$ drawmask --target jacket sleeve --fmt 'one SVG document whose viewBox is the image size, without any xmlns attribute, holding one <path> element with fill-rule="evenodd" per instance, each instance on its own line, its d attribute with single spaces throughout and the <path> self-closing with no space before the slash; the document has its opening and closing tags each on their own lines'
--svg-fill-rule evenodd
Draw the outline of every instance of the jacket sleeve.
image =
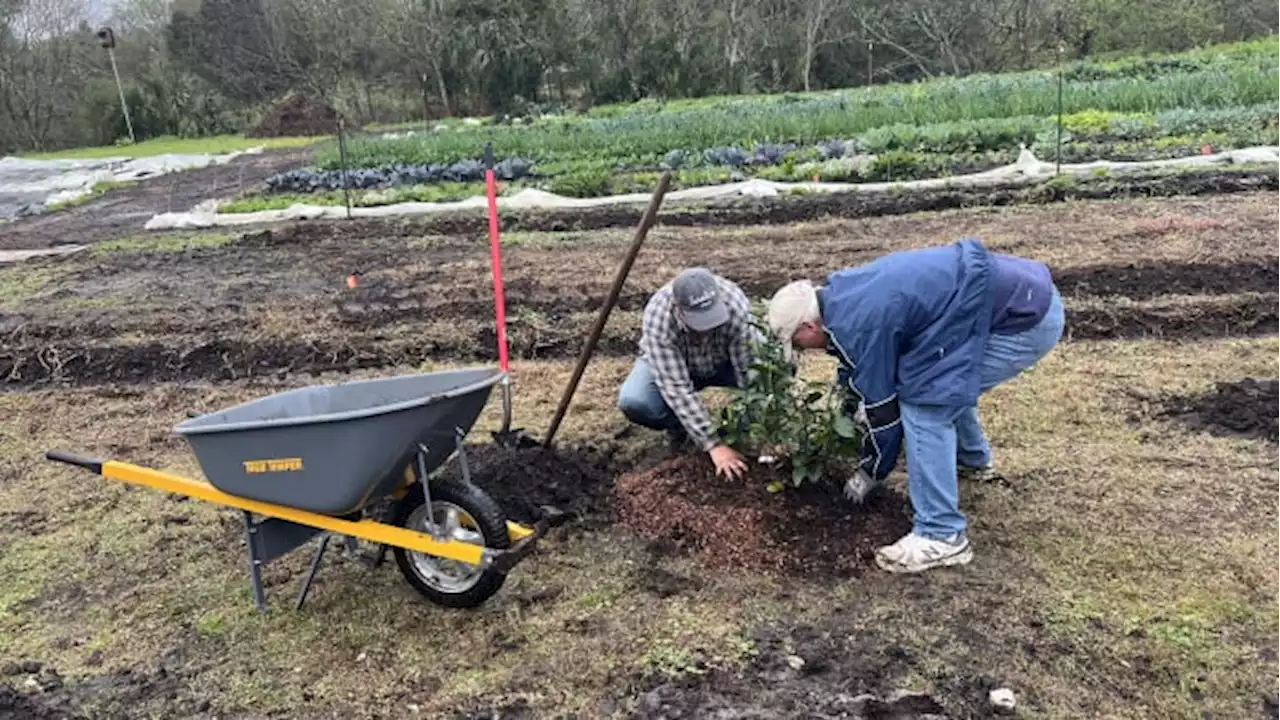
<svg viewBox="0 0 1280 720">
<path fill-rule="evenodd" d="M 896 330 L 875 329 L 838 336 L 828 330 L 828 334 L 840 363 L 836 381 L 848 394 L 846 409 L 865 433 L 861 467 L 875 479 L 880 480 L 887 476 L 896 465 L 902 442 L 902 429 L 896 392 L 896 370 L 899 346 Z"/>
</svg>

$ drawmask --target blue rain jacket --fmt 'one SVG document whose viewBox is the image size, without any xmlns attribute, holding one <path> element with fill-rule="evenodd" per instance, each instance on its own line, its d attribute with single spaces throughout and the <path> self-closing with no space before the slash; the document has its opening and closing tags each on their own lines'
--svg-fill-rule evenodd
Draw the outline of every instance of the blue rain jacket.
<svg viewBox="0 0 1280 720">
<path fill-rule="evenodd" d="M 980 372 L 983 350 L 989 333 L 994 300 L 991 287 L 992 265 L 988 250 L 977 239 L 965 238 L 949 246 L 892 253 L 865 265 L 832 273 L 817 296 L 828 340 L 828 351 L 839 360 L 837 381 L 865 411 L 863 467 L 873 478 L 882 479 L 895 467 L 903 439 L 898 403 L 960 407 L 976 404 L 980 393 Z"/>
</svg>

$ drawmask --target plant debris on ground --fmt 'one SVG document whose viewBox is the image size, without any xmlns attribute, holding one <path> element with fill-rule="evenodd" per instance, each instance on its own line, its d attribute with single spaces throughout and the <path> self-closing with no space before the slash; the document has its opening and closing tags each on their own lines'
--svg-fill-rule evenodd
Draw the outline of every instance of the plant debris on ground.
<svg viewBox="0 0 1280 720">
<path fill-rule="evenodd" d="M 616 493 L 621 521 L 652 543 L 694 553 L 713 567 L 835 577 L 856 576 L 872 565 L 874 549 L 894 542 L 911 530 L 911 505 L 901 493 L 882 487 L 861 506 L 853 506 L 843 497 L 838 483 L 807 483 L 799 487 L 790 486 L 790 472 L 780 473 L 771 466 L 751 463 L 748 476 L 735 482 L 716 476 L 710 462 L 702 456 L 679 456 L 652 468 L 617 478 Z M 772 494 L 766 486 L 775 479 L 787 486 L 782 492 Z"/>
</svg>

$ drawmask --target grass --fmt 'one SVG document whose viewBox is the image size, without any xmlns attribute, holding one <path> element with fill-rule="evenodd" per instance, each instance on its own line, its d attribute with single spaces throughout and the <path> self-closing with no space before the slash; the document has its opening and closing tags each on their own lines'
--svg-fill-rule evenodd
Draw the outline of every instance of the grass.
<svg viewBox="0 0 1280 720">
<path fill-rule="evenodd" d="M 875 576 L 843 583 L 786 582 L 787 594 L 765 579 L 710 572 L 689 560 L 661 560 L 665 570 L 707 581 L 701 590 L 660 601 L 635 589 L 651 564 L 636 541 L 616 529 L 550 538 L 489 607 L 462 616 L 414 601 L 393 570 L 374 573 L 334 560 L 324 570 L 307 609 L 298 614 L 285 606 L 306 564 L 300 555 L 269 566 L 267 574 L 274 610 L 259 616 L 251 608 L 234 518 L 207 504 L 179 504 L 159 493 L 136 492 L 35 462 L 0 503 L 0 514 L 32 507 L 35 499 L 76 486 L 82 508 L 50 515 L 45 533 L 24 539 L 12 524 L 1 533 L 8 584 L 0 613 L 0 658 L 41 658 L 72 678 L 97 671 L 83 664 L 93 646 L 117 665 L 145 667 L 174 643 L 175 627 L 190 624 L 195 634 L 181 643 L 189 657 L 236 653 L 238 663 L 206 665 L 192 686 L 216 692 L 219 707 L 288 712 L 302 702 L 339 703 L 355 692 L 363 706 L 387 714 L 412 702 L 428 714 L 525 698 L 544 710 L 591 713 L 616 678 L 698 678 L 717 668 L 735 670 L 756 655 L 750 635 L 761 623 L 815 622 L 823 617 L 870 623 L 885 641 L 923 658 L 904 686 L 946 694 L 939 680 L 954 672 L 987 672 L 1034 701 L 1044 717 L 1076 717 L 1096 701 L 1117 709 L 1145 706 L 1150 717 L 1189 717 L 1198 708 L 1232 717 L 1246 711 L 1267 674 L 1252 660 L 1258 644 L 1276 636 L 1274 598 L 1264 593 L 1276 549 L 1263 502 L 1273 453 L 1263 444 L 1187 434 L 1160 423 L 1127 424 L 1112 383 L 1096 380 L 1142 356 L 1150 369 L 1133 384 L 1148 390 L 1206 386 L 1216 379 L 1272 372 L 1275 339 L 1178 345 L 1158 342 L 1067 345 L 1026 378 L 993 393 L 982 408 L 1004 466 L 1018 481 L 1012 489 L 990 488 L 967 496 L 980 558 L 973 570 L 914 581 Z M 25 458 L 76 426 L 128 426 L 135 435 L 155 434 L 177 418 L 172 390 L 158 388 L 131 402 L 96 398 L 93 393 L 12 395 L 0 398 L 7 457 Z M 622 426 L 609 405 L 588 400 L 612 393 L 629 362 L 602 358 L 589 371 L 564 436 L 567 441 L 606 434 Z M 554 401 L 570 363 L 517 363 L 517 418 L 532 418 Z M 1194 539 L 1175 532 L 1180 515 L 1160 497 L 1167 486 L 1200 503 L 1242 493 L 1243 516 L 1196 518 Z M 1051 635 L 1074 649 L 1043 664 L 1021 660 L 1021 644 L 1041 643 L 1025 629 L 1042 619 Z M 1187 484 L 1160 458 L 1193 458 L 1225 471 L 1213 485 Z M 147 448 L 141 461 L 177 472 L 195 473 L 190 457 L 175 443 Z M 222 406 L 263 392 L 231 385 L 201 390 L 201 400 Z M 476 434 L 497 427 L 496 407 L 487 408 Z M 1080 416 L 1093 419 L 1064 437 L 1057 430 Z M 1138 434 L 1156 431 L 1158 440 L 1136 453 Z M 1080 467 L 1080 453 L 1108 459 L 1102 466 Z M 964 623 L 985 627 L 979 639 L 963 635 Z M 158 521 L 175 513 L 190 518 L 180 526 Z M 44 429 L 19 441 L 36 416 Z M 1101 685 L 1093 663 L 1112 663 Z M 85 632 L 86 644 L 55 649 Z M 112 434 L 81 443 L 91 451 Z M 1000 602 L 993 615 L 991 592 L 998 587 Z"/>
<path fill-rule="evenodd" d="M 168 136 L 147 139 L 132 145 L 128 144 L 70 149 L 53 152 L 23 154 L 22 158 L 35 160 L 96 159 L 118 157 L 140 158 L 166 154 L 219 154 L 246 150 L 260 146 L 269 149 L 281 149 L 305 146 L 326 139 L 320 137 L 249 138 L 237 135 L 215 136 L 191 138 L 180 138 Z"/>
<path fill-rule="evenodd" d="M 66 201 L 52 204 L 47 208 L 51 213 L 83 205 L 112 190 L 129 188 L 137 185 L 137 181 L 120 181 L 104 180 L 94 184 L 87 193 Z"/>
<path fill-rule="evenodd" d="M 1273 336 L 1195 341 L 1066 342 L 1027 375 L 983 397 L 981 414 L 1009 483 L 961 487 L 978 559 L 969 568 L 917 577 L 782 578 L 708 569 L 695 558 L 656 554 L 623 528 L 605 523 L 554 530 L 491 603 L 473 612 L 448 612 L 420 602 L 391 566 L 371 572 L 338 551 L 328 557 L 304 611 L 290 608 L 309 558 L 303 552 L 267 566 L 268 613 L 252 610 L 239 517 L 216 506 L 126 487 L 42 460 L 45 449 L 64 446 L 198 478 L 192 454 L 168 432 L 190 409 L 213 410 L 298 385 L 400 373 L 399 368 L 330 376 L 10 391 L 0 399 L 0 663 L 33 658 L 57 669 L 88 716 L 310 715 L 452 717 L 459 711 L 528 707 L 534 717 L 608 717 L 658 682 L 739 683 L 729 700 L 760 702 L 779 692 L 832 695 L 898 689 L 926 691 L 965 710 L 983 706 L 987 681 L 1011 687 L 1027 717 L 1199 718 L 1256 716 L 1276 688 L 1275 444 L 1199 433 L 1156 414 L 1134 395 L 1189 394 L 1244 377 L 1274 377 L 1280 342 Z M 1274 192 L 1216 198 L 1084 203 L 724 228 L 658 226 L 633 267 L 628 294 L 647 292 L 693 259 L 758 285 L 777 271 L 816 278 L 833 265 L 861 262 L 881 252 L 973 234 L 1001 251 L 1032 255 L 1057 267 L 1273 258 Z M 207 337 L 198 309 L 235 299 L 248 336 L 271 342 L 363 332 L 357 325 L 330 324 L 329 306 L 350 258 L 385 258 L 366 280 L 394 291 L 407 286 L 450 303 L 485 297 L 491 288 L 484 246 L 467 237 L 441 238 L 429 247 L 412 226 L 394 225 L 383 235 L 288 236 L 298 241 L 209 257 L 166 257 L 142 266 L 120 254 L 188 244 L 195 238 L 134 237 L 94 258 L 132 294 L 134 275 L 179 268 L 183 301 L 155 320 Z M 602 292 L 630 236 L 624 228 L 580 233 L 521 233 L 506 261 L 512 316 L 525 299 L 564 299 Z M 661 439 L 649 431 L 614 439 L 625 426 L 613 400 L 633 358 L 600 353 L 589 366 L 559 436 L 562 448 L 580 440 L 613 450 L 622 465 L 647 453 Z M 555 360 L 514 361 L 514 421 L 540 437 L 571 374 L 584 320 L 558 314 L 550 325 L 575 341 Z M 421 345 L 472 332 L 477 321 L 432 306 L 368 333 L 410 333 Z M 829 669 L 797 680 L 759 673 L 751 664 L 792 654 Z M 656 571 L 698 581 L 665 598 L 645 588 Z M 637 338 L 636 307 L 614 314 L 605 335 Z M 499 426 L 502 405 L 493 397 L 472 433 L 477 441 Z M 831 361 L 819 355 L 802 369 L 807 377 L 831 378 Z M 218 282 L 246 275 L 259 284 L 216 289 Z M 259 321 L 269 302 L 282 323 L 269 329 Z"/>
<path fill-rule="evenodd" d="M 24 310 L 40 293 L 54 285 L 69 274 L 66 266 L 42 264 L 29 262 L 20 262 L 15 264 L 0 265 L 0 311 L 15 312 Z"/>
<path fill-rule="evenodd" d="M 225 233 L 192 232 L 174 232 L 132 236 L 95 244 L 90 249 L 91 254 L 100 255 L 122 252 L 149 253 L 158 253 L 181 252 L 192 249 L 201 248 L 221 247 L 234 242 L 236 236 Z"/>
<path fill-rule="evenodd" d="M 481 182 L 448 182 L 436 184 L 392 188 L 381 190 L 350 190 L 352 207 L 372 207 L 410 202 L 427 202 L 434 203 L 451 202 L 485 195 L 485 185 Z M 296 204 L 310 205 L 345 206 L 347 197 L 342 190 L 316 193 L 253 194 L 231 200 L 219 206 L 218 213 L 249 213 L 270 210 L 286 209 Z M 523 187 L 523 183 L 502 183 L 498 195 L 510 195 Z"/>
</svg>

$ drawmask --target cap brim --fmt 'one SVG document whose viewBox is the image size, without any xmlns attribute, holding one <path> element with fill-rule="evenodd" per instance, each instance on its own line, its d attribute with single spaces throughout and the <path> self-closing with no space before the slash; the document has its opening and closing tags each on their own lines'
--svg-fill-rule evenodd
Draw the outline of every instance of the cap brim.
<svg viewBox="0 0 1280 720">
<path fill-rule="evenodd" d="M 703 332 L 711 330 L 724 324 L 729 320 L 729 312 L 727 306 L 723 303 L 717 303 L 710 308 L 699 312 L 684 311 L 681 316 L 685 324 L 691 329 L 698 332 Z"/>
</svg>

